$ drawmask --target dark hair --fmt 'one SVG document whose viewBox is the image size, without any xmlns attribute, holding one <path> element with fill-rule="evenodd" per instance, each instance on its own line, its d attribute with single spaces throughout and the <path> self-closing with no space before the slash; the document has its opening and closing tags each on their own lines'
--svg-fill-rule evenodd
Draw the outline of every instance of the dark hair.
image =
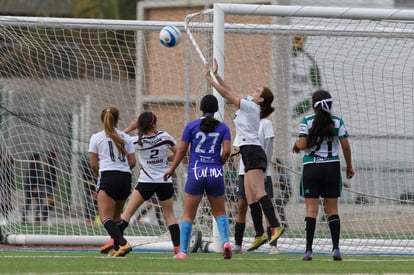
<svg viewBox="0 0 414 275">
<path fill-rule="evenodd" d="M 117 126 L 118 121 L 119 117 L 119 111 L 117 108 L 113 107 L 108 107 L 104 109 L 103 109 L 101 113 L 101 122 L 102 120 L 104 130 L 107 135 L 114 140 L 116 146 L 118 150 L 121 154 L 126 155 L 126 150 L 124 147 L 125 142 L 118 134 L 115 129 Z"/>
<path fill-rule="evenodd" d="M 151 112 L 144 112 L 142 113 L 141 113 L 137 120 L 138 136 L 138 143 L 141 147 L 143 145 L 142 140 L 142 136 L 154 128 L 157 122 L 157 117 Z"/>
<path fill-rule="evenodd" d="M 263 87 L 263 90 L 260 96 L 264 99 L 261 103 L 260 106 L 261 106 L 260 119 L 264 118 L 268 116 L 274 111 L 274 107 L 271 106 L 272 102 L 273 102 L 274 98 L 273 94 L 269 88 L 265 87 Z"/>
<path fill-rule="evenodd" d="M 312 127 L 308 136 L 308 142 L 307 147 L 309 148 L 321 143 L 325 138 L 330 140 L 334 135 L 334 123 L 331 116 L 330 112 L 327 111 L 331 110 L 332 102 L 325 102 L 329 110 L 324 110 L 323 106 L 320 102 L 325 99 L 332 99 L 330 93 L 324 90 L 319 90 L 314 92 L 312 96 L 312 106 L 315 113 L 315 117 L 312 124 Z"/>
<path fill-rule="evenodd" d="M 200 103 L 200 109 L 203 113 L 204 117 L 201 122 L 200 125 L 200 129 L 204 132 L 213 132 L 216 128 L 219 123 L 219 121 L 213 117 L 214 113 L 218 111 L 218 101 L 216 97 L 214 95 L 208 94 L 203 97 Z"/>
</svg>

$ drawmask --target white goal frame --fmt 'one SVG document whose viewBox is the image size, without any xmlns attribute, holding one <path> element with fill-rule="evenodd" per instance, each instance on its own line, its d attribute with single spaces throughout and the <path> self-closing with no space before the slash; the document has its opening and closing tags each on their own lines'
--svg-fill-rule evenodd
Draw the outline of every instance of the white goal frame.
<svg viewBox="0 0 414 275">
<path fill-rule="evenodd" d="M 243 33 L 243 28 L 249 28 L 249 26 L 244 26 L 233 23 L 228 25 L 225 21 L 225 15 L 273 16 L 284 17 L 310 17 L 365 20 L 377 20 L 414 21 L 414 10 L 388 9 L 348 8 L 295 6 L 221 3 L 215 3 L 213 11 L 214 16 L 213 23 L 213 56 L 217 61 L 219 65 L 219 75 L 224 78 L 225 41 L 225 32 L 230 30 L 236 33 Z M 362 248 L 359 253 L 390 253 L 414 254 L 414 241 L 410 240 L 387 241 L 381 240 L 381 245 L 377 245 L 373 240 L 368 239 L 364 240 L 362 239 L 357 241 L 361 244 L 365 244 L 365 248 Z M 275 24 L 261 26 L 256 24 L 253 28 L 258 29 L 264 33 L 299 34 L 305 33 L 307 26 L 289 26 L 288 29 L 285 25 L 274 23 Z M 206 23 L 197 27 L 197 23 L 191 23 L 191 18 L 201 14 L 211 12 L 211 10 L 192 14 L 186 17 L 186 27 L 188 35 L 197 51 L 203 63 L 210 62 L 203 54 L 192 35 L 188 25 L 194 24 L 194 28 L 201 28 L 206 26 Z M 282 158 L 286 157 L 287 151 L 282 148 L 290 148 L 287 125 L 285 131 L 279 131 L 274 138 L 282 142 L 275 146 L 273 150 L 282 152 Z M 390 29 L 385 28 L 380 30 L 373 30 L 376 36 L 381 36 L 385 37 L 391 35 L 394 37 L 405 36 L 414 36 L 414 33 L 406 30 Z M 283 81 L 283 79 L 289 79 L 290 71 L 284 70 L 284 76 L 277 79 L 272 79 L 272 87 L 279 92 L 286 93 L 289 84 Z M 315 246 L 321 245 L 320 249 L 331 241 L 328 239 L 319 239 Z M 341 240 L 344 246 L 352 246 L 352 240 Z M 291 240 L 299 246 L 304 243 L 301 239 Z M 219 251 L 221 245 L 217 242 L 214 247 L 213 251 Z M 285 115 L 280 113 L 273 116 L 273 120 Z M 340 35 L 346 35 L 347 30 L 342 31 Z M 370 36 L 364 29 L 361 33 Z M 358 30 L 354 30 L 351 35 L 358 33 Z M 300 247 L 298 251 L 303 251 L 303 247 Z M 220 96 L 215 90 L 215 95 Z M 221 97 L 221 105 L 224 101 Z M 358 247 L 354 249 L 358 252 Z"/>
<path fill-rule="evenodd" d="M 223 17 L 227 14 L 234 15 L 249 15 L 291 17 L 314 17 L 327 18 L 350 19 L 387 20 L 397 20 L 410 21 L 414 20 L 414 10 L 388 9 L 349 8 L 321 7 L 299 6 L 269 5 L 240 4 L 218 3 L 214 3 L 214 10 L 213 37 L 213 56 L 217 61 L 219 65 L 219 74 L 224 77 L 225 35 L 226 23 Z M 282 79 L 289 79 L 289 71 L 285 70 L 283 75 L 277 79 L 272 79 L 272 86 L 277 90 L 286 91 L 288 83 Z M 282 33 L 287 29 L 285 25 L 278 24 L 272 25 L 264 25 L 262 31 L 265 32 L 278 32 Z M 383 29 L 380 33 L 376 32 L 376 35 L 398 35 L 395 29 L 391 30 Z M 286 143 L 275 146 L 274 150 L 280 152 L 284 152 L 283 148 L 289 148 L 290 144 Z M 307 27 L 299 26 L 295 29 L 299 34 Z M 280 140 L 289 140 L 289 136 L 275 136 Z M 401 30 L 401 34 L 407 35 L 407 31 Z M 285 114 L 277 114 L 277 117 L 283 117 Z M 288 133 L 286 128 L 283 132 Z M 284 58 L 289 58 L 285 54 Z M 233 26 L 234 30 L 238 28 Z M 287 157 L 284 154 L 282 158 Z M 220 97 L 218 93 L 215 94 Z"/>
<path fill-rule="evenodd" d="M 230 31 L 243 33 L 248 26 L 239 27 L 235 24 L 227 25 L 223 16 L 227 14 L 239 15 L 246 14 L 250 15 L 287 17 L 292 15 L 298 17 L 333 17 L 345 19 L 393 20 L 414 21 L 414 10 L 382 9 L 313 7 L 266 5 L 236 4 L 214 3 L 214 24 L 208 25 L 209 31 L 213 29 L 213 40 L 214 46 L 213 55 L 219 62 L 220 73 L 224 78 L 225 32 Z M 11 24 L 16 25 L 16 18 L 21 26 L 48 26 L 53 27 L 57 25 L 102 29 L 110 28 L 121 30 L 132 30 L 138 32 L 142 30 L 158 30 L 168 24 L 173 24 L 184 31 L 185 23 L 181 22 L 154 21 L 79 19 L 22 17 L 14 17 L 0 16 L 0 23 L 4 25 Z M 100 245 L 106 243 L 108 236 L 97 236 L 19 235 L 10 234 L 5 237 L 5 243 L 20 245 Z M 374 253 L 378 251 L 385 253 L 384 247 L 390 247 L 391 253 L 399 252 L 407 254 L 414 254 L 414 240 L 383 240 L 380 245 L 368 239 L 357 241 L 365 244 L 362 253 L 369 252 Z M 268 25 L 256 25 L 255 28 L 264 33 L 306 33 L 306 26 L 292 26 L 288 29 L 285 25 L 274 22 Z M 136 237 L 136 241 L 143 249 L 171 250 L 171 243 L 168 236 L 161 236 L 153 242 L 145 237 Z M 133 103 L 136 113 L 141 111 L 142 104 L 165 100 L 185 102 L 186 98 L 159 98 L 152 96 L 136 96 L 137 101 Z M 271 80 L 276 90 L 286 94 L 290 84 L 285 81 L 289 78 L 290 70 L 285 70 L 282 75 L 274 73 L 277 77 Z M 284 131 L 279 129 L 275 138 L 281 142 L 274 149 L 279 152 L 286 152 L 285 148 L 290 148 L 290 138 L 288 130 Z M 303 252 L 303 238 L 289 238 L 290 245 L 285 247 L 283 237 L 278 244 L 287 251 Z M 405 30 L 391 30 L 384 29 L 374 34 L 380 36 L 414 36 L 414 34 Z M 204 251 L 213 252 L 220 252 L 218 233 L 213 230 L 213 245 L 209 245 Z M 136 75 L 136 95 L 142 94 L 140 83 L 142 75 Z M 284 113 L 277 113 L 278 107 L 272 119 L 279 120 L 287 115 Z M 319 238 L 319 244 L 324 250 L 329 240 Z M 143 50 L 140 45 L 140 41 L 137 41 L 137 64 L 140 56 L 139 52 Z M 353 240 L 340 241 L 344 246 L 353 245 Z M 81 132 L 90 126 L 80 124 L 77 131 Z M 77 145 L 75 140 L 73 152 L 77 152 Z M 281 54 L 277 56 L 287 59 L 288 55 Z M 346 36 L 346 29 L 340 34 Z M 186 68 L 185 73 L 191 73 Z M 292 248 L 294 243 L 297 250 Z M 127 237 L 133 242 L 133 238 Z M 222 106 L 224 101 L 219 102 Z M 187 30 L 188 35 L 192 33 Z M 274 65 L 272 69 L 277 70 Z"/>
</svg>

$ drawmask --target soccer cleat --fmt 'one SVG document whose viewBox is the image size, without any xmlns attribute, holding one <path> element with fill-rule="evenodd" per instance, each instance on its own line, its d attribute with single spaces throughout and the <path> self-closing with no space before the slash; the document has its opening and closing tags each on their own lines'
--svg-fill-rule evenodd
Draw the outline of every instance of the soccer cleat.
<svg viewBox="0 0 414 275">
<path fill-rule="evenodd" d="M 251 245 L 247 250 L 247 251 L 251 251 L 257 249 L 262 245 L 266 243 L 268 240 L 268 238 L 267 233 L 263 233 L 261 236 L 255 237 L 255 238 Z"/>
<path fill-rule="evenodd" d="M 237 254 L 241 254 L 242 252 L 242 246 L 240 245 L 233 245 L 232 250 L 233 253 Z"/>
<path fill-rule="evenodd" d="M 339 249 L 337 248 L 338 249 L 334 249 L 332 252 L 332 256 L 334 261 L 342 261 L 342 257 Z"/>
<path fill-rule="evenodd" d="M 311 261 L 312 259 L 312 251 L 306 251 L 302 259 L 304 261 Z"/>
<path fill-rule="evenodd" d="M 114 257 L 114 255 L 118 252 L 115 250 L 108 252 L 107 256 L 108 255 L 110 257 Z"/>
<path fill-rule="evenodd" d="M 228 242 L 226 242 L 223 246 L 223 257 L 226 261 L 226 259 L 231 259 L 232 255 L 232 251 L 231 244 Z"/>
<path fill-rule="evenodd" d="M 281 227 L 271 228 L 271 233 L 272 231 L 271 237 L 269 241 L 270 244 L 275 244 L 275 243 L 280 236 L 284 233 L 284 228 L 283 226 L 279 226 Z"/>
<path fill-rule="evenodd" d="M 180 252 L 176 254 L 175 257 L 177 259 L 183 259 L 181 260 L 186 259 L 187 259 L 187 257 L 186 253 L 182 252 Z"/>
<path fill-rule="evenodd" d="M 132 246 L 127 242 L 124 246 L 120 246 L 118 250 L 114 251 L 114 253 L 112 253 L 112 257 L 122 257 L 129 253 L 131 250 L 132 252 Z"/>
<path fill-rule="evenodd" d="M 279 249 L 275 246 L 270 246 L 270 249 L 269 254 L 279 254 Z"/>
<path fill-rule="evenodd" d="M 111 250 L 113 249 L 114 245 L 114 239 L 112 238 L 110 238 L 109 242 L 100 248 L 100 253 L 106 254 L 107 253 Z"/>
<path fill-rule="evenodd" d="M 175 254 L 179 253 L 180 246 L 175 246 L 174 245 L 173 250 L 174 255 L 177 255 Z"/>
</svg>

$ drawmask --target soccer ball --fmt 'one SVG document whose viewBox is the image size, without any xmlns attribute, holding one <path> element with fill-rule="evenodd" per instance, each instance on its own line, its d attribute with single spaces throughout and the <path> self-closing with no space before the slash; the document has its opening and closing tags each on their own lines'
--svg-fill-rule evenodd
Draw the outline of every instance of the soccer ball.
<svg viewBox="0 0 414 275">
<path fill-rule="evenodd" d="M 160 41 L 164 46 L 169 47 L 174 47 L 178 45 L 180 43 L 181 39 L 181 34 L 180 30 L 176 27 L 172 25 L 168 25 L 168 26 L 163 27 L 160 32 Z"/>
</svg>

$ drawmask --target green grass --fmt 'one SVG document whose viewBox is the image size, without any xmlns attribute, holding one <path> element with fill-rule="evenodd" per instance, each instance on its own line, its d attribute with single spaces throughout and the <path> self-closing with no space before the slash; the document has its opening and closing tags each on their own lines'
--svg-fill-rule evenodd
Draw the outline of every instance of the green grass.
<svg viewBox="0 0 414 275">
<path fill-rule="evenodd" d="M 414 257 L 410 256 L 344 256 L 344 262 L 333 262 L 329 255 L 314 254 L 314 259 L 310 262 L 304 262 L 300 260 L 301 254 L 281 254 L 277 255 L 259 254 L 235 254 L 231 260 L 223 260 L 221 254 L 209 253 L 198 253 L 190 254 L 187 260 L 175 260 L 170 253 L 142 253 L 134 251 L 123 258 L 112 258 L 95 252 L 71 251 L 67 252 L 55 251 L 36 251 L 0 250 L 0 274 L 7 274 L 131 274 L 184 274 L 217 273 L 227 274 L 232 273 L 247 274 L 245 273 L 292 274 L 371 274 L 401 273 L 411 274 L 414 270 Z"/>
</svg>

